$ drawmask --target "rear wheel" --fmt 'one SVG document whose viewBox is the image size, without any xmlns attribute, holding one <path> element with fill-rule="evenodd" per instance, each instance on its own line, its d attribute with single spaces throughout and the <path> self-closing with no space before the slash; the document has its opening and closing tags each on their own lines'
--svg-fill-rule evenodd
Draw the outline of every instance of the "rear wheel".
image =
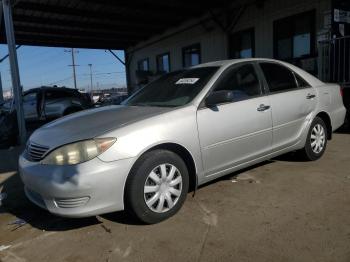
<svg viewBox="0 0 350 262">
<path fill-rule="evenodd" d="M 164 150 L 155 150 L 145 154 L 137 161 L 130 174 L 126 184 L 125 198 L 126 210 L 143 222 L 149 224 L 157 223 L 166 219 L 172 216 L 180 209 L 184 202 L 188 191 L 189 184 L 188 171 L 185 163 L 178 155 L 170 151 Z"/>
<path fill-rule="evenodd" d="M 319 159 L 324 153 L 326 148 L 328 135 L 327 132 L 327 128 L 324 122 L 321 118 L 317 117 L 313 120 L 313 121 L 310 127 L 307 138 L 305 146 L 301 151 L 301 155 L 305 160 L 312 161 Z"/>
</svg>

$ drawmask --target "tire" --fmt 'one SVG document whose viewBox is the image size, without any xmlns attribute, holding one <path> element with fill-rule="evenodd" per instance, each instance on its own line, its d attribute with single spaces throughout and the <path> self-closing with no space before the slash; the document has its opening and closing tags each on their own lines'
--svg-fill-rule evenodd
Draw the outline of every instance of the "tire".
<svg viewBox="0 0 350 262">
<path fill-rule="evenodd" d="M 189 185 L 189 178 L 187 166 L 181 158 L 176 154 L 167 150 L 155 150 L 144 154 L 135 164 L 130 173 L 126 183 L 125 196 L 125 203 L 126 211 L 144 223 L 148 224 L 152 224 L 160 222 L 176 214 L 182 206 L 187 196 Z"/>
<path fill-rule="evenodd" d="M 309 130 L 304 148 L 300 151 L 300 155 L 304 160 L 309 161 L 314 161 L 320 158 L 321 158 L 325 151 L 327 144 L 327 139 L 328 135 L 327 131 L 327 127 L 323 120 L 316 116 L 311 125 Z"/>
</svg>

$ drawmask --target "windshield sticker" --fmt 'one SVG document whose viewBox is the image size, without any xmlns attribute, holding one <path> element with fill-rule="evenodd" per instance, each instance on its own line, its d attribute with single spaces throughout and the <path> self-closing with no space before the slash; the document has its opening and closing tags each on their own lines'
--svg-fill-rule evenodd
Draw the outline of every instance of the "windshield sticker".
<svg viewBox="0 0 350 262">
<path fill-rule="evenodd" d="M 198 78 L 182 78 L 178 80 L 175 84 L 194 84 L 200 79 Z"/>
</svg>

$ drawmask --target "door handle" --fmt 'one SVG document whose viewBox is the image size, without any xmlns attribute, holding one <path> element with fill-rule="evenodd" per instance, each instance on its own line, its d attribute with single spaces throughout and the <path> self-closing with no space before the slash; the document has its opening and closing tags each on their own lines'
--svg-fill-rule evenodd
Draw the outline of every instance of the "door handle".
<svg viewBox="0 0 350 262">
<path fill-rule="evenodd" d="M 316 95 L 314 94 L 309 94 L 311 93 L 307 94 L 306 99 L 311 99 L 316 97 Z"/>
<path fill-rule="evenodd" d="M 259 112 L 268 110 L 270 107 L 271 106 L 267 105 L 262 104 L 257 108 L 257 112 L 258 110 Z"/>
</svg>

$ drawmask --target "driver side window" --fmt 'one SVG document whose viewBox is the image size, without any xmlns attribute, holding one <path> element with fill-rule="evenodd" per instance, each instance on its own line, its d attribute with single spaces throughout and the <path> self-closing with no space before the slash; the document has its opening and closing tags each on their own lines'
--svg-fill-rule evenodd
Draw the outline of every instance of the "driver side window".
<svg viewBox="0 0 350 262">
<path fill-rule="evenodd" d="M 233 91 L 233 97 L 234 97 L 233 101 L 238 101 L 243 100 L 261 95 L 262 92 L 259 80 L 254 67 L 252 64 L 246 64 L 241 66 L 237 66 L 227 72 L 222 79 L 215 88 L 214 91 L 219 91 L 226 90 Z"/>
</svg>

